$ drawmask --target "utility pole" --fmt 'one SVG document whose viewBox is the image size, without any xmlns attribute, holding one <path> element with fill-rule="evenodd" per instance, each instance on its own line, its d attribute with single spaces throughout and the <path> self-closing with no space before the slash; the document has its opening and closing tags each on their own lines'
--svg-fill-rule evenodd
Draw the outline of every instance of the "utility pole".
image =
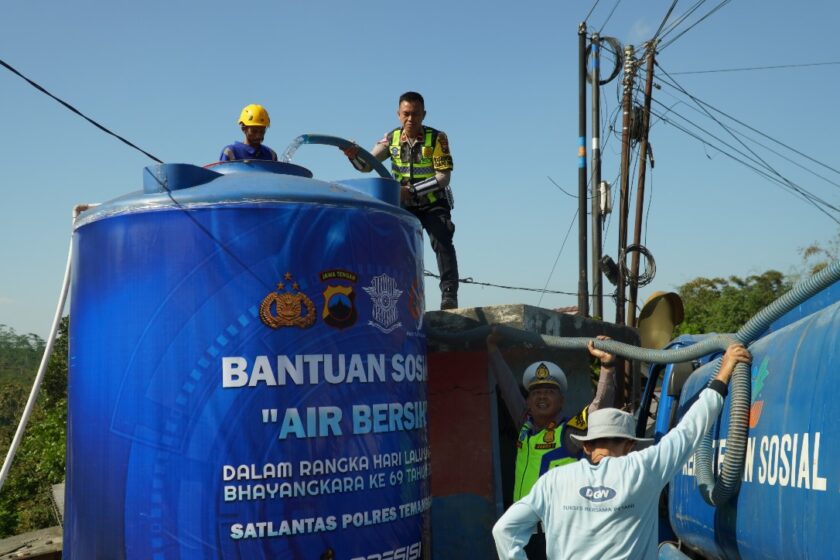
<svg viewBox="0 0 840 560">
<path fill-rule="evenodd" d="M 625 325 L 625 279 L 624 275 L 625 261 L 625 250 L 627 243 L 627 222 L 629 211 L 629 178 L 630 158 L 632 98 L 633 84 L 636 70 L 635 57 L 635 48 L 631 45 L 626 45 L 624 51 L 623 104 L 621 169 L 620 203 L 619 214 L 618 273 L 616 307 L 616 325 Z M 632 392 L 633 386 L 632 375 L 633 363 L 619 358 L 616 365 L 617 374 L 616 379 L 616 406 L 620 407 L 628 403 L 634 403 Z"/>
<path fill-rule="evenodd" d="M 653 84 L 655 54 L 657 39 L 645 44 L 647 73 L 646 79 L 642 129 L 642 136 L 640 142 L 635 220 L 634 233 L 634 244 L 638 246 L 641 242 L 641 235 L 646 174 L 646 163 L 649 150 L 648 137 L 649 133 L 651 100 Z M 638 287 L 635 282 L 630 285 L 628 305 L 628 326 L 636 327 L 636 303 Z M 638 279 L 639 263 L 639 253 L 634 251 L 632 255 L 631 266 L 631 276 Z"/>
<path fill-rule="evenodd" d="M 630 150 L 631 135 L 630 130 L 632 107 L 632 92 L 636 69 L 635 58 L 635 48 L 631 45 L 626 45 L 624 54 L 623 103 L 621 169 L 620 202 L 619 214 L 618 271 L 616 310 L 616 324 L 621 325 L 625 324 L 625 282 L 624 273 L 625 263 L 624 252 L 627 245 L 627 222 L 629 211 L 629 184 Z"/>
<path fill-rule="evenodd" d="M 588 299 L 587 227 L 586 213 L 587 177 L 586 154 L 586 26 L 584 21 L 579 26 L 579 102 L 578 179 L 579 183 L 578 187 L 579 259 L 578 304 L 577 315 L 584 317 L 589 316 Z"/>
<path fill-rule="evenodd" d="M 600 151 L 600 37 L 597 33 L 591 37 L 592 68 L 591 80 L 592 94 L 591 126 L 592 130 L 592 170 L 591 193 L 592 267 L 593 316 L 603 319 L 603 292 L 602 275 L 600 269 L 600 260 L 602 252 L 602 233 L 600 205 L 601 162 Z"/>
</svg>

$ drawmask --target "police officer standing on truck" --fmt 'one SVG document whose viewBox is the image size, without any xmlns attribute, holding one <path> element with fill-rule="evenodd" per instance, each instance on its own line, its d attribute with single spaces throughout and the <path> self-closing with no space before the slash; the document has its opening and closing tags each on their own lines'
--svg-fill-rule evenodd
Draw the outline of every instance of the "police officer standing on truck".
<svg viewBox="0 0 840 560">
<path fill-rule="evenodd" d="M 446 133 L 422 124 L 426 114 L 423 97 L 419 93 L 410 91 L 400 96 L 397 113 L 401 126 L 390 131 L 372 148 L 371 153 L 381 161 L 391 158 L 393 176 L 402 184 L 401 197 L 402 205 L 419 219 L 429 238 L 436 257 L 440 276 L 441 310 L 458 308 L 457 294 L 459 278 L 456 254 L 453 242 L 455 227 L 450 216 L 454 203 L 449 183 L 453 164 Z M 358 157 L 358 145 L 343 150 L 356 169 L 365 172 L 371 171 L 371 166 Z"/>
</svg>

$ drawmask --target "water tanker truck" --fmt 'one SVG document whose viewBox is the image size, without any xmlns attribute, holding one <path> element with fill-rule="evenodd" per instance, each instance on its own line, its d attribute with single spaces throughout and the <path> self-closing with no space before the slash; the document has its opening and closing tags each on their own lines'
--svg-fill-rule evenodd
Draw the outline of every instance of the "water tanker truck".
<svg viewBox="0 0 840 560">
<path fill-rule="evenodd" d="M 663 492 L 660 510 L 660 558 L 792 559 L 797 558 L 836 558 L 840 556 L 840 533 L 836 529 L 836 516 L 840 502 L 840 409 L 837 384 L 840 367 L 840 282 L 833 282 L 769 324 L 749 346 L 753 356 L 742 422 L 747 425 L 733 427 L 733 394 L 728 398 L 723 412 L 704 443 Z M 652 431 L 657 440 L 673 428 L 713 375 L 716 352 L 699 358 L 671 364 L 651 366 L 640 409 L 638 432 Z M 708 484 L 721 483 L 725 463 L 730 461 L 734 469 L 728 497 L 712 504 Z M 682 336 L 671 342 L 670 349 L 688 348 L 710 337 Z M 734 431 L 741 442 L 733 457 L 730 445 Z"/>
</svg>

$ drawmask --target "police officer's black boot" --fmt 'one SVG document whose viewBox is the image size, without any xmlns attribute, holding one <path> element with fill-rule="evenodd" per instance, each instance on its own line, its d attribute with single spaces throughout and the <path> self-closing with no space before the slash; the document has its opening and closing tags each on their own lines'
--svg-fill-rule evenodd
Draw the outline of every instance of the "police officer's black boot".
<svg viewBox="0 0 840 560">
<path fill-rule="evenodd" d="M 442 290 L 441 305 L 440 310 L 446 310 L 458 308 L 457 294 L 454 289 L 450 288 L 446 288 Z"/>
</svg>

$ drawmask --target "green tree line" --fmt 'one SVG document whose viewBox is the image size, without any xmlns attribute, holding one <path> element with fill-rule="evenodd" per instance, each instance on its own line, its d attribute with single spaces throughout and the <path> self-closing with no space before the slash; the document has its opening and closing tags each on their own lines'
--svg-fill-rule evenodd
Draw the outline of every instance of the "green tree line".
<svg viewBox="0 0 840 560">
<path fill-rule="evenodd" d="M 67 401 L 67 348 L 68 318 L 62 320 L 60 329 L 35 407 L 6 481 L 0 493 L 0 538 L 60 524 L 51 501 L 51 486 L 64 480 Z M 34 334 L 18 335 L 10 328 L 0 324 L 0 450 L 5 458 L 21 417 L 45 347 L 45 341 Z"/>
<path fill-rule="evenodd" d="M 682 334 L 735 333 L 754 315 L 789 290 L 797 280 L 818 273 L 840 257 L 840 232 L 833 239 L 814 243 L 800 249 L 801 265 L 799 271 L 788 275 L 772 270 L 742 278 L 735 276 L 724 278 L 696 278 L 678 287 L 677 291 L 683 301 L 685 320 L 675 328 L 675 336 Z"/>
</svg>

